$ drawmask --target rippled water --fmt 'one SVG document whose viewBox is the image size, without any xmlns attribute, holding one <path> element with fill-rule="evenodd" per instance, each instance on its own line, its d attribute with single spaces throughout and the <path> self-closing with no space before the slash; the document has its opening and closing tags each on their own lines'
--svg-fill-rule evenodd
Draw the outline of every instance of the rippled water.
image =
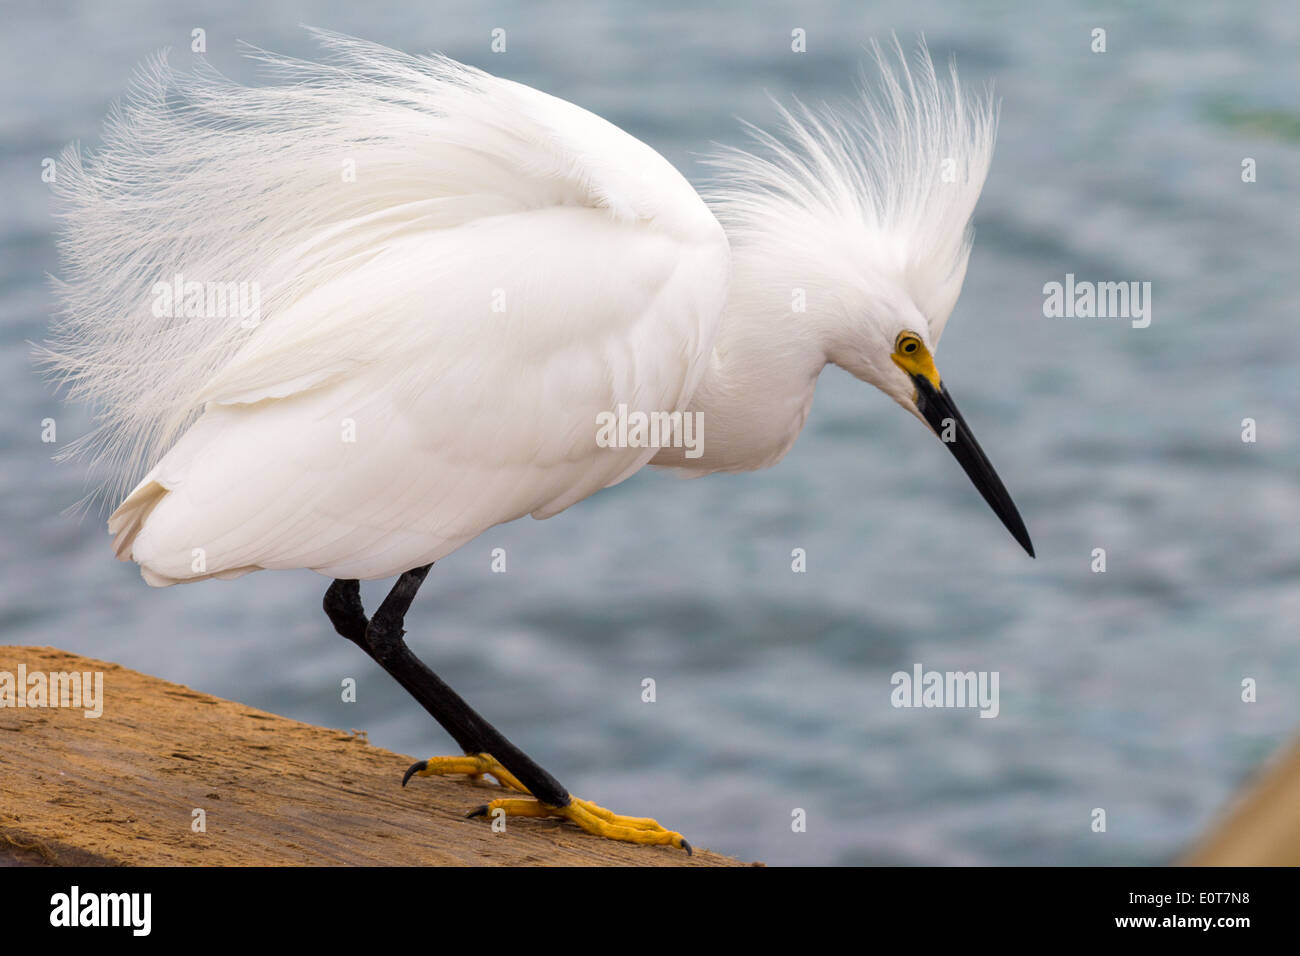
<svg viewBox="0 0 1300 956">
<path fill-rule="evenodd" d="M 653 813 L 704 846 L 774 863 L 1160 863 L 1180 852 L 1256 765 L 1300 723 L 1296 622 L 1300 619 L 1295 266 L 1300 176 L 1296 16 L 1290 3 L 1230 4 L 1217 13 L 1172 2 L 1078 12 L 1068 5 L 829 4 L 798 14 L 771 3 L 703 13 L 691 3 L 582 5 L 563 19 L 518 3 L 353 5 L 335 1 L 273 14 L 254 4 L 35 4 L 7 8 L 0 90 L 4 216 L 0 237 L 3 507 L 0 598 L 4 642 L 51 644 L 112 660 L 310 722 L 368 729 L 372 741 L 414 755 L 448 752 L 450 741 L 384 675 L 329 629 L 318 608 L 326 580 L 301 571 L 154 592 L 112 557 L 100 523 L 59 513 L 82 494 L 79 469 L 51 464 L 39 423 L 54 415 L 64 437 L 85 427 L 30 371 L 27 341 L 43 338 L 50 303 L 44 275 L 57 269 L 40 161 L 74 138 L 96 143 L 101 117 L 139 59 L 168 44 L 187 55 L 190 28 L 205 27 L 212 61 L 235 76 L 252 77 L 230 45 L 238 37 L 275 50 L 309 53 L 300 20 L 418 51 L 434 48 L 581 103 L 646 139 L 697 180 L 708 141 L 739 142 L 736 116 L 769 121 L 764 91 L 816 100 L 849 93 L 868 38 L 925 31 L 937 59 L 953 52 L 967 81 L 995 80 L 1003 103 L 1000 135 L 965 291 L 942 343 L 944 375 L 1024 513 L 1040 557 L 1023 556 L 940 445 L 886 399 L 835 370 L 825 374 L 808 427 L 786 462 L 767 472 L 686 482 L 647 472 L 547 522 L 524 521 L 493 530 L 436 567 L 407 624 L 416 652 L 576 792 L 631 813 Z M 1001 715 L 890 707 L 890 674 L 913 667 L 1000 672 Z M 1151 281 L 1153 324 L 1042 317 L 1042 285 L 1070 274 L 1093 280 Z M 507 28 L 508 54 L 488 53 L 488 32 Z M 360 701 L 340 703 L 339 681 L 358 677 Z M 792 27 L 808 30 L 808 54 L 788 52 Z M 489 573 L 492 548 L 508 549 L 509 573 Z M 1108 833 L 1090 832 L 1091 808 L 1107 808 Z M 1108 53 L 1088 50 L 1093 27 L 1107 29 Z M 790 551 L 807 549 L 808 573 L 791 574 Z M 1258 442 L 1241 443 L 1242 418 L 1258 421 Z M 1239 701 L 1245 677 L 1258 681 L 1258 703 Z M 1095 547 L 1107 549 L 1107 573 L 1089 571 Z M 1258 182 L 1241 182 L 1242 158 L 1256 159 Z M 643 678 L 657 680 L 657 703 L 641 702 Z M 807 833 L 791 832 L 792 809 L 807 811 Z"/>
</svg>

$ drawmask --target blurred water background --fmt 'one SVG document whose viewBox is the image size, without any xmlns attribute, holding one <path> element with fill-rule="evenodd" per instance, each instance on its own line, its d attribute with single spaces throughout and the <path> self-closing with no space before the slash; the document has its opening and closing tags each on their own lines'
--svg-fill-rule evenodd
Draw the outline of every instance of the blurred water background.
<svg viewBox="0 0 1300 956">
<path fill-rule="evenodd" d="M 387 677 L 329 628 L 318 607 L 327 580 L 304 570 L 155 591 L 113 558 L 100 520 L 61 514 L 84 493 L 82 468 L 51 463 L 40 421 L 53 416 L 65 442 L 87 426 L 32 373 L 29 342 L 44 338 L 57 263 L 42 161 L 73 139 L 96 145 L 103 115 L 139 61 L 166 45 L 184 65 L 193 27 L 206 29 L 209 60 L 231 76 L 254 80 L 234 41 L 312 56 L 301 22 L 367 37 L 414 53 L 434 49 L 577 102 L 650 142 L 698 183 L 709 142 L 742 142 L 737 116 L 770 124 L 767 94 L 834 100 L 851 93 L 869 39 L 925 33 L 937 61 L 954 55 L 968 84 L 996 80 L 1003 117 L 965 290 L 943 340 L 940 367 L 1027 520 L 1040 557 L 1024 557 L 939 443 L 884 397 L 833 369 L 823 377 L 808 427 L 787 460 L 771 471 L 687 482 L 648 471 L 548 522 L 525 520 L 493 530 L 436 566 L 406 625 L 415 651 L 576 793 L 628 813 L 653 814 L 703 846 L 771 863 L 1158 863 L 1175 858 L 1258 764 L 1300 724 L 1298 641 L 1300 552 L 1296 254 L 1300 220 L 1300 23 L 1293 4 L 1073 3 L 759 3 L 704 9 L 694 2 L 567 4 L 557 11 L 526 3 L 7 2 L 0 74 L 0 335 L 3 541 L 0 545 L 0 642 L 67 647 L 312 723 L 368 730 L 371 741 L 418 757 L 452 751 L 450 740 Z M 1000 672 L 1001 716 L 890 707 L 891 673 L 925 668 Z M 1043 317 L 1043 286 L 1066 276 L 1153 283 L 1153 323 Z M 340 680 L 359 679 L 359 701 L 341 703 Z M 508 574 L 490 573 L 491 549 L 507 549 Z M 488 51 L 492 28 L 507 30 L 507 53 Z M 790 52 L 792 28 L 807 29 L 807 54 Z M 806 548 L 808 573 L 791 573 L 791 549 Z M 1090 831 L 1092 807 L 1107 809 L 1107 833 Z M 1093 28 L 1107 29 L 1107 53 L 1090 51 Z M 1258 421 L 1258 442 L 1240 441 L 1244 417 Z M 1241 702 L 1242 679 L 1258 681 L 1258 702 Z M 1242 183 L 1242 158 L 1256 159 L 1258 182 Z M 1107 549 L 1107 573 L 1089 570 L 1096 547 Z M 641 702 L 644 677 L 657 681 L 657 703 Z M 793 809 L 807 811 L 807 833 L 791 832 Z M 218 196 L 195 216 L 222 215 Z M 365 587 L 371 605 L 387 584 Z"/>
</svg>

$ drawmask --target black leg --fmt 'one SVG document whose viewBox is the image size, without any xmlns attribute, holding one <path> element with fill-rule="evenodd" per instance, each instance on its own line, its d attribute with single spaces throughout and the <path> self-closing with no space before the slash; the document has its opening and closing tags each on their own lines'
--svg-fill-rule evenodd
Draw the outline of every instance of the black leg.
<svg viewBox="0 0 1300 956">
<path fill-rule="evenodd" d="M 358 580 L 336 579 L 327 590 L 322 606 L 338 633 L 357 644 L 425 708 L 454 739 L 466 754 L 489 753 L 517 778 L 542 803 L 556 807 L 568 806 L 571 798 L 565 787 L 500 733 L 410 651 L 404 640 L 403 619 L 432 564 L 403 573 L 373 616 L 368 621 L 360 600 Z M 425 767 L 421 761 L 407 771 L 403 786 L 413 773 Z"/>
</svg>

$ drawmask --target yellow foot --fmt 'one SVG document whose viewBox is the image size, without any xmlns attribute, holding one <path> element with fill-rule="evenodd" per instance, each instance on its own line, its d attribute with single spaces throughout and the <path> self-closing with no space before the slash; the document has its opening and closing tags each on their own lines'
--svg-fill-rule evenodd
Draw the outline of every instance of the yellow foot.
<svg viewBox="0 0 1300 956">
<path fill-rule="evenodd" d="M 471 755 L 435 757 L 420 761 L 408 768 L 401 783 L 404 787 L 412 776 L 439 776 L 465 774 L 477 781 L 488 775 L 496 779 L 503 787 L 525 794 L 530 793 L 514 776 L 489 754 L 480 753 Z"/>
<path fill-rule="evenodd" d="M 499 809 L 507 816 L 542 817 L 560 817 L 571 821 L 587 832 L 597 836 L 645 845 L 668 845 L 683 849 L 691 856 L 692 848 L 680 833 L 666 829 L 653 819 L 618 815 L 589 801 L 573 798 L 565 807 L 553 807 L 531 798 L 503 798 L 494 800 L 471 811 L 468 817 L 489 816 Z"/>
<path fill-rule="evenodd" d="M 683 849 L 691 856 L 692 848 L 681 834 L 664 828 L 655 819 L 618 815 L 589 801 L 571 797 L 569 805 L 555 808 L 532 798 L 527 789 L 488 753 L 453 757 L 437 757 L 418 762 L 408 769 L 403 779 L 403 787 L 411 776 L 425 776 L 465 774 L 477 780 L 489 774 L 504 787 L 528 795 L 528 798 L 508 798 L 496 799 L 469 812 L 468 817 L 491 816 L 499 809 L 507 816 L 532 817 L 560 817 L 571 821 L 587 832 L 597 836 L 644 845 L 668 845 Z"/>
</svg>

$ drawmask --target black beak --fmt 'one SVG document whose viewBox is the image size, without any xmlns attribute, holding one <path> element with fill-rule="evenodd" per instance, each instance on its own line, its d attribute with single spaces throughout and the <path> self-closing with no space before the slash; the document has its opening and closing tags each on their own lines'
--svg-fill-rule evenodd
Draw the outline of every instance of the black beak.
<svg viewBox="0 0 1300 956">
<path fill-rule="evenodd" d="M 946 388 L 941 384 L 937 391 L 928 378 L 922 375 L 915 375 L 917 409 L 935 432 L 945 443 L 983 497 L 1013 536 L 1030 556 L 1034 557 L 1034 550 L 1025 526 L 1010 496 L 958 410 Z"/>
</svg>

